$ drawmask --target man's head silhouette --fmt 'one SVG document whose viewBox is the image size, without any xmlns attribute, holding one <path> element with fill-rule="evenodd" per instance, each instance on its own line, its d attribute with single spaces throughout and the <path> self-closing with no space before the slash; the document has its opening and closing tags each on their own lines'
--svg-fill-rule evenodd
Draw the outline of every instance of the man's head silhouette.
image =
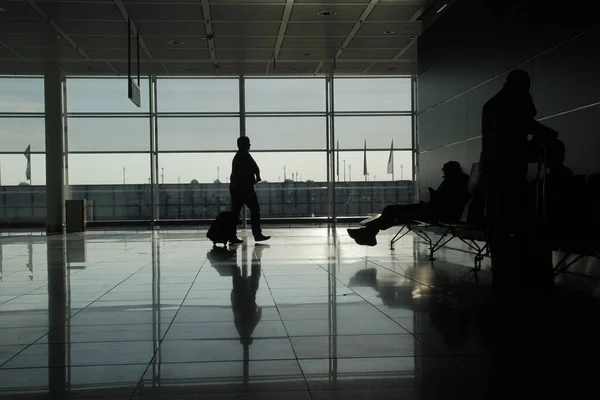
<svg viewBox="0 0 600 400">
<path fill-rule="evenodd" d="M 250 143 L 250 139 L 246 136 L 242 136 L 237 139 L 237 143 L 238 149 L 242 150 L 247 151 L 249 150 L 251 146 Z"/>
<path fill-rule="evenodd" d="M 517 69 L 512 71 L 508 74 L 506 82 L 506 86 L 514 89 L 521 90 L 529 90 L 531 82 L 529 74 L 525 70 Z"/>
</svg>

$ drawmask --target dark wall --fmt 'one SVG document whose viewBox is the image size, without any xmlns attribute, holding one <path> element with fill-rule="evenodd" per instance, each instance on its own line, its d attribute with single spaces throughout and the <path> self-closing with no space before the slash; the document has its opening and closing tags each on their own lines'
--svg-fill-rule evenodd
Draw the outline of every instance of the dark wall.
<svg viewBox="0 0 600 400">
<path fill-rule="evenodd" d="M 535 1 L 459 0 L 419 38 L 418 47 L 419 74 L 418 79 L 418 134 L 420 189 L 422 194 L 428 186 L 435 186 L 440 183 L 442 163 L 452 159 L 461 162 L 468 173 L 472 164 L 478 161 L 481 147 L 481 112 L 483 104 L 501 88 L 509 71 L 518 67 L 530 72 L 532 79 L 532 94 L 538 111 L 537 118 L 558 131 L 567 148 L 566 162 L 578 175 L 600 172 L 600 40 L 597 12 L 589 8 L 596 2 L 575 0 L 565 3 L 556 3 Z"/>
</svg>

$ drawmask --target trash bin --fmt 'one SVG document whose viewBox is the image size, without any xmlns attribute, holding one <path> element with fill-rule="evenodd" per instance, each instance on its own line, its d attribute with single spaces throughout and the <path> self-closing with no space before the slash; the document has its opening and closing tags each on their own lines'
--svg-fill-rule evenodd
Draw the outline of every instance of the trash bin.
<svg viewBox="0 0 600 400">
<path fill-rule="evenodd" d="M 67 233 L 80 232 L 85 231 L 86 225 L 86 200 L 66 200 L 66 229 Z"/>
</svg>

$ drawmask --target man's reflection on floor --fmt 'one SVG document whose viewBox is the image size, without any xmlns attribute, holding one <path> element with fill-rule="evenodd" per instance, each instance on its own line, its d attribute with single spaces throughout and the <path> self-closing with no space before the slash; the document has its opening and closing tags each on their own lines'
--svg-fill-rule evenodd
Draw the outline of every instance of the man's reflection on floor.
<svg viewBox="0 0 600 400">
<path fill-rule="evenodd" d="M 253 341 L 252 335 L 262 316 L 262 308 L 256 304 L 256 294 L 259 288 L 261 273 L 261 266 L 262 252 L 270 245 L 256 244 L 252 250 L 252 255 L 250 269 L 250 274 L 248 274 L 248 265 L 244 262 L 239 266 L 237 260 L 237 247 L 228 248 L 216 247 L 209 251 L 207 256 L 213 267 L 218 271 L 221 276 L 232 276 L 231 305 L 234 317 L 234 323 L 243 347 L 243 383 L 249 383 L 249 348 Z M 248 248 L 246 242 L 242 246 L 242 252 L 247 252 Z"/>
</svg>

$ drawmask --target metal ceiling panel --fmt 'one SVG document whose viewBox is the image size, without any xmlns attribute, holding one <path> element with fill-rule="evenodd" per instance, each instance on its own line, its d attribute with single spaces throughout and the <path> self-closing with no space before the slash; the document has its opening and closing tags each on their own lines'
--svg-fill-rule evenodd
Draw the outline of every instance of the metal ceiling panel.
<svg viewBox="0 0 600 400">
<path fill-rule="evenodd" d="M 392 35 L 401 36 L 418 36 L 421 32 L 421 24 L 419 21 L 411 22 L 405 21 L 407 22 L 365 22 L 358 31 L 356 36 L 383 36 L 383 32 L 393 31 Z"/>
<path fill-rule="evenodd" d="M 340 59 L 345 60 L 374 60 L 391 59 L 398 53 L 399 49 L 363 49 L 357 50 L 347 49 L 341 54 Z"/>
<path fill-rule="evenodd" d="M 282 48 L 335 48 L 339 48 L 342 44 L 345 38 L 344 36 L 338 37 L 328 36 L 330 37 L 288 37 L 284 38 Z"/>
<path fill-rule="evenodd" d="M 35 20 L 5 20 L 0 23 L 0 34 L 2 38 L 6 35 L 43 35 L 55 33 L 48 23 L 42 20 L 37 21 Z"/>
<path fill-rule="evenodd" d="M 146 35 L 163 36 L 185 37 L 186 36 L 205 36 L 205 26 L 201 21 L 197 22 L 191 22 L 153 21 L 140 21 L 136 23 L 141 35 L 146 36 Z"/>
<path fill-rule="evenodd" d="M 272 49 L 217 49 L 216 53 L 218 60 L 264 60 L 266 61 L 272 58 L 273 53 Z"/>
<path fill-rule="evenodd" d="M 275 44 L 276 38 L 274 37 L 220 37 L 215 40 L 217 49 L 239 49 L 243 48 L 264 49 L 273 49 Z"/>
<path fill-rule="evenodd" d="M 244 21 L 248 22 L 257 21 L 280 21 L 283 15 L 284 6 L 276 5 L 260 6 L 262 5 L 212 5 L 210 6 L 212 20 L 217 22 L 222 21 Z"/>
<path fill-rule="evenodd" d="M 146 4 L 127 4 L 126 6 L 131 17 L 136 21 L 202 21 L 204 19 L 200 2 L 193 4 L 178 4 L 176 1 L 171 3 L 159 4 L 154 4 L 150 7 Z"/>
<path fill-rule="evenodd" d="M 312 23 L 290 22 L 287 27 L 286 36 L 303 36 L 312 37 L 347 36 L 354 26 L 354 22 L 341 22 L 337 23 L 333 22 L 323 23 Z"/>
<path fill-rule="evenodd" d="M 170 48 L 156 48 L 151 52 L 156 60 L 167 61 L 171 59 L 174 60 L 191 60 L 206 59 L 210 59 L 210 55 L 207 48 L 190 49 Z"/>
<path fill-rule="evenodd" d="M 127 60 L 128 56 L 127 48 L 108 48 L 104 49 L 100 48 L 95 48 L 91 49 L 83 48 L 85 52 L 91 59 L 96 60 Z M 146 55 L 141 50 L 140 55 L 140 59 L 145 60 L 147 59 Z M 135 58 L 135 52 L 133 56 Z"/>
<path fill-rule="evenodd" d="M 58 23 L 59 27 L 65 31 L 69 36 L 76 35 L 127 35 L 127 24 L 121 17 L 121 21 L 86 21 L 64 20 Z"/>
<path fill-rule="evenodd" d="M 407 21 L 418 11 L 421 6 L 420 4 L 404 5 L 378 4 L 374 9 L 369 16 L 367 20 L 371 22 L 384 21 Z"/>
<path fill-rule="evenodd" d="M 33 8 L 26 2 L 22 1 L 16 2 L 12 1 L 10 2 L 0 2 L 0 6 L 4 11 L 0 13 L 0 21 L 3 21 L 11 19 L 26 19 L 41 20 L 42 16 Z"/>
<path fill-rule="evenodd" d="M 37 5 L 47 14 L 49 18 L 56 20 L 96 20 L 94 21 L 104 20 L 108 21 L 111 20 L 115 21 L 124 20 L 114 3 L 98 3 L 89 1 L 81 2 L 45 2 L 37 1 Z"/>
<path fill-rule="evenodd" d="M 382 48 L 390 48 L 399 49 L 403 48 L 411 42 L 410 38 L 404 37 L 355 37 L 350 43 L 347 49 L 359 49 Z"/>
<path fill-rule="evenodd" d="M 257 22 L 213 22 L 214 34 L 216 39 L 223 37 L 267 36 L 277 37 L 280 24 L 279 22 L 263 22 L 265 23 Z"/>
<path fill-rule="evenodd" d="M 336 5 L 332 6 L 326 5 L 304 5 L 300 4 L 294 6 L 290 17 L 290 21 L 303 21 L 324 23 L 327 22 L 354 22 L 358 20 L 365 9 L 366 5 Z M 334 13 L 333 15 L 325 16 L 318 15 L 318 13 L 324 11 L 330 11 Z"/>
</svg>

